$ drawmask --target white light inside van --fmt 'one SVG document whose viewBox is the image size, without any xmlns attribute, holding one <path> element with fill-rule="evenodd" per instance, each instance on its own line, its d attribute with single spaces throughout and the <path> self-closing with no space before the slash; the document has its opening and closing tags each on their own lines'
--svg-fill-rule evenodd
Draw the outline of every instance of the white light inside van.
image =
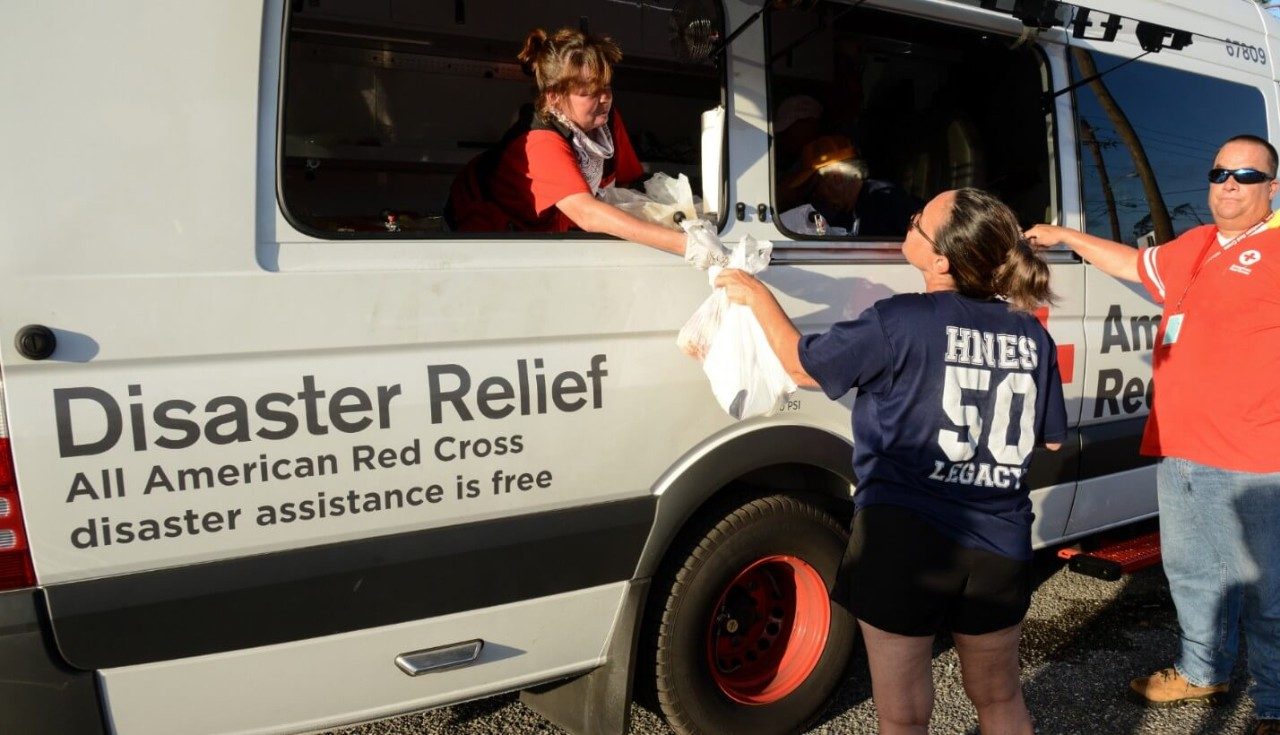
<svg viewBox="0 0 1280 735">
<path fill-rule="evenodd" d="M 12 507 L 8 499 L 4 497 L 0 497 L 0 519 L 8 518 L 12 511 Z"/>
<path fill-rule="evenodd" d="M 17 535 L 12 529 L 0 529 L 0 551 L 9 550 L 15 548 L 17 545 Z"/>
<path fill-rule="evenodd" d="M 723 211 L 721 199 L 722 185 L 722 164 L 724 133 L 724 107 L 718 106 L 702 113 L 701 120 L 702 127 L 700 147 L 703 211 L 719 213 Z"/>
</svg>

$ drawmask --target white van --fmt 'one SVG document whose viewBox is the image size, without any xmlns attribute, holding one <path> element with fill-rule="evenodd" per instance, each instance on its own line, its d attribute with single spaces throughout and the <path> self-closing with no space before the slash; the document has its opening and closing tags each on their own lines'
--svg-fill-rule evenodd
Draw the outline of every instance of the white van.
<svg viewBox="0 0 1280 735">
<path fill-rule="evenodd" d="M 841 678 L 854 638 L 852 620 L 826 597 L 843 549 L 853 487 L 848 403 L 798 392 L 775 417 L 735 422 L 717 407 L 699 366 L 675 349 L 674 334 L 707 293 L 706 277 L 670 255 L 603 237 L 449 232 L 441 216 L 450 184 L 465 163 L 500 137 L 532 90 L 513 58 L 529 28 L 574 25 L 617 38 L 626 56 L 615 74 L 616 101 L 647 170 L 688 174 L 708 201 L 726 243 L 750 236 L 776 244 L 766 279 L 804 331 L 817 331 L 919 281 L 892 234 L 800 235 L 777 223 L 784 177 L 771 119 L 783 101 L 800 94 L 819 102 L 821 127 L 853 140 L 875 178 L 922 202 L 942 189 L 974 184 L 1003 196 L 1026 224 L 1049 219 L 1139 246 L 1207 221 L 1205 170 L 1225 137 L 1277 130 L 1276 25 L 1247 0 L 1091 0 L 1079 5 L 1007 0 L 808 0 L 761 5 L 760 0 L 240 0 L 222 3 L 53 3 L 22 0 L 3 4 L 0 149 L 0 733 L 277 733 L 314 731 L 513 690 L 571 733 L 623 733 L 632 694 L 648 693 L 678 732 L 794 732 L 812 720 Z M 1033 461 L 1034 543 L 1047 546 L 1155 514 L 1152 462 L 1136 452 L 1150 391 L 1150 353 L 1159 311 L 1139 289 L 1104 276 L 1062 251 L 1049 254 L 1059 303 L 1044 316 L 1058 344 L 1073 431 L 1067 450 Z"/>
</svg>

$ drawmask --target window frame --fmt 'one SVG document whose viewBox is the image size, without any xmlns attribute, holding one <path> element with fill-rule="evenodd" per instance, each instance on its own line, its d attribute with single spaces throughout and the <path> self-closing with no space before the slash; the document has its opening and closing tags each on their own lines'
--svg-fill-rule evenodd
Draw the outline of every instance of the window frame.
<svg viewBox="0 0 1280 735">
<path fill-rule="evenodd" d="M 326 230 L 310 224 L 296 214 L 290 206 L 286 195 L 285 170 L 286 120 L 288 108 L 290 42 L 293 37 L 294 5 L 286 4 L 283 8 L 277 87 L 277 104 L 272 166 L 277 210 L 282 219 L 299 234 L 323 242 L 378 241 L 406 242 L 471 241 L 498 241 L 541 242 L 575 241 L 592 242 L 624 240 L 608 234 L 573 230 L 565 232 L 498 231 L 493 232 L 425 231 L 342 231 Z M 717 105 L 726 110 L 730 93 L 725 50 L 718 61 L 709 61 L 715 68 L 714 76 L 720 90 Z M 726 116 L 721 137 L 721 175 L 719 183 L 722 201 L 727 198 L 730 171 L 728 151 L 729 147 L 728 120 Z M 721 37 L 725 37 L 728 18 L 724 0 L 709 0 L 718 7 Z M 714 224 L 721 233 L 729 220 L 728 212 L 720 212 Z M 603 7 L 618 0 L 583 0 Z M 700 128 L 692 135 L 695 141 L 700 140 Z M 406 37 L 412 36 L 419 29 L 408 29 Z M 624 59 L 619 67 L 628 68 L 624 48 Z M 480 155 L 483 149 L 477 149 L 475 155 Z"/>
<path fill-rule="evenodd" d="M 1266 138 L 1270 135 L 1269 101 L 1258 85 L 1234 76 L 1215 76 L 1197 60 L 1191 58 L 1191 63 L 1173 63 L 1166 59 L 1140 59 L 1121 67 L 1116 64 L 1132 60 L 1133 55 L 1142 52 L 1126 47 L 1112 47 L 1091 44 L 1073 46 L 1095 56 L 1095 62 L 1105 59 L 1107 63 L 1099 67 L 1104 81 L 1112 68 L 1117 74 L 1142 69 L 1150 69 L 1165 73 L 1199 78 L 1210 84 L 1227 85 L 1256 95 L 1255 111 L 1263 129 L 1254 133 Z M 1085 150 L 1084 138 L 1081 134 L 1082 107 L 1079 100 L 1082 92 L 1092 95 L 1087 84 L 1072 90 L 1073 128 L 1079 177 L 1079 212 L 1081 232 L 1111 241 L 1111 233 L 1101 234 L 1108 227 L 1096 225 L 1093 221 L 1099 218 L 1089 216 L 1088 182 L 1092 180 L 1097 188 L 1093 194 L 1101 194 L 1098 176 L 1086 176 L 1086 169 L 1093 164 L 1092 154 Z M 1064 60 L 1070 85 L 1080 81 L 1076 62 L 1069 51 Z M 1170 177 L 1162 176 L 1156 171 L 1156 183 L 1160 187 L 1165 206 L 1171 214 L 1169 195 L 1164 188 Z M 1222 141 L 1218 141 L 1203 160 L 1203 170 L 1207 172 Z M 1137 249 L 1146 246 L 1140 242 L 1130 242 L 1122 227 L 1119 243 Z M 1233 134 L 1246 131 L 1244 126 L 1229 124 Z M 1206 203 L 1209 189 L 1208 181 L 1203 181 Z M 1189 230 L 1192 226 L 1174 234 L 1174 239 Z M 1223 119 L 1235 119 L 1235 112 Z M 1144 143 L 1151 141 L 1149 133 L 1144 139 Z M 1134 100 L 1130 98 L 1124 102 L 1131 105 Z"/>
<path fill-rule="evenodd" d="M 814 235 L 794 232 L 783 225 L 778 207 L 778 182 L 776 140 L 773 128 L 775 111 L 780 100 L 775 99 L 772 63 L 774 48 L 773 23 L 766 20 L 764 28 L 766 63 L 764 67 L 766 106 L 768 117 L 768 164 L 770 206 L 776 231 L 790 240 L 774 244 L 786 248 L 814 248 L 869 251 L 899 246 L 905 238 L 888 239 L 884 236 Z M 1041 96 L 1046 128 L 1044 153 L 1047 157 L 1048 173 L 1051 183 L 1046 210 L 1055 214 L 1055 221 L 1061 219 L 1064 205 L 1062 190 L 1062 162 L 1059 115 L 1051 96 L 1054 92 L 1053 61 L 1042 41 L 1026 46 L 1035 56 L 1041 82 Z M 926 15 L 907 9 L 876 5 L 864 9 L 931 25 L 940 28 L 1001 36 L 1012 42 L 1019 38 L 998 26 L 1009 24 L 1009 16 L 970 7 L 950 8 L 946 17 Z M 850 0 L 820 0 L 831 6 L 848 5 L 851 11 L 860 9 L 861 3 Z M 1069 76 L 1071 60 L 1065 59 Z"/>
</svg>

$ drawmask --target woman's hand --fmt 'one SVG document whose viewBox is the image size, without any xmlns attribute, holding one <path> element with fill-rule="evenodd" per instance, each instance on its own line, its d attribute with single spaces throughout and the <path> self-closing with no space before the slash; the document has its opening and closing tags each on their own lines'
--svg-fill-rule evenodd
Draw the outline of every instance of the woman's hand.
<svg viewBox="0 0 1280 735">
<path fill-rule="evenodd" d="M 578 227 L 586 232 L 604 233 L 681 256 L 685 256 L 685 233 L 640 219 L 612 205 L 597 199 L 588 192 L 579 192 L 561 199 L 556 206 Z"/>
<path fill-rule="evenodd" d="M 765 289 L 764 285 L 757 279 L 744 271 L 736 269 L 726 269 L 716 276 L 715 287 L 724 288 L 729 300 L 734 303 L 752 306 Z"/>
<path fill-rule="evenodd" d="M 725 266 L 728 261 L 728 253 L 720 242 L 711 224 L 701 219 L 686 219 L 679 224 L 686 233 L 684 256 L 685 260 L 699 270 L 705 270 L 713 265 Z"/>
<path fill-rule="evenodd" d="M 800 334 L 783 310 L 770 290 L 758 279 L 742 270 L 726 269 L 716 276 L 715 287 L 724 288 L 729 300 L 733 303 L 745 305 L 752 311 L 764 332 L 773 350 L 790 376 L 799 386 L 811 388 L 818 387 L 817 383 L 804 369 L 799 359 L 798 346 Z"/>
</svg>

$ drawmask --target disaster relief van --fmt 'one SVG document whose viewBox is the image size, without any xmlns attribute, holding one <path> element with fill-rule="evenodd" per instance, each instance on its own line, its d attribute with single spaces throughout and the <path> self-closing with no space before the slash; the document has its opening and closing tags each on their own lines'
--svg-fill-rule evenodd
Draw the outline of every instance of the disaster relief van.
<svg viewBox="0 0 1280 735">
<path fill-rule="evenodd" d="M 841 679 L 855 639 L 854 620 L 828 597 L 846 541 L 852 493 L 850 402 L 798 391 L 772 417 L 735 421 L 719 408 L 697 363 L 676 350 L 675 334 L 708 293 L 706 277 L 675 256 L 598 235 L 451 231 L 443 216 L 450 186 L 467 162 L 497 142 L 534 93 L 514 57 L 528 29 L 572 26 L 616 38 L 625 55 L 614 76 L 615 101 L 646 171 L 688 177 L 725 244 L 751 237 L 775 245 L 765 279 L 804 331 L 819 331 L 895 293 L 919 289 L 919 276 L 900 253 L 903 228 L 872 232 L 866 210 L 842 227 L 783 219 L 797 162 L 781 123 L 846 137 L 876 183 L 918 203 L 945 189 L 978 185 L 1007 200 L 1024 224 L 1052 221 L 1141 247 L 1208 221 L 1206 169 L 1225 137 L 1277 130 L 1275 24 L 1248 1 L 1032 0 L 737 0 L 243 0 L 232 3 L 48 3 L 24 0 L 3 5 L 0 200 L 0 731 L 20 733 L 281 733 L 313 731 L 511 691 L 571 733 L 623 733 L 633 697 L 648 699 L 679 733 L 798 731 L 815 718 Z M 938 470 L 954 484 L 1028 488 L 1038 548 L 1154 515 L 1153 462 L 1136 451 L 1150 396 L 1151 347 L 1161 311 L 1142 293 L 1057 250 L 1048 253 L 1058 303 L 1040 314 L 1057 343 L 1072 433 L 1061 453 L 1035 455 L 1029 474 L 961 463 Z"/>
</svg>

